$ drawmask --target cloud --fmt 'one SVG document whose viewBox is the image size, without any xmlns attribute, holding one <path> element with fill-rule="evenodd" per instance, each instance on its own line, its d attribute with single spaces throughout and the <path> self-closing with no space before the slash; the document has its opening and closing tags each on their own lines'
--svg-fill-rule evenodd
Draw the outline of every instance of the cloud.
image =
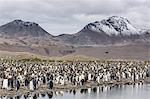
<svg viewBox="0 0 150 99">
<path fill-rule="evenodd" d="M 45 29 L 49 32 L 55 35 L 57 35 L 61 33 L 75 33 L 84 27 L 87 23 L 92 22 L 97 20 L 101 20 L 105 18 L 105 19 L 113 15 L 121 16 L 126 18 L 131 21 L 131 23 L 138 27 L 146 28 L 150 28 L 150 13 L 149 15 L 150 9 L 150 1 L 148 0 L 0 0 L 0 25 L 4 24 L 15 19 L 21 19 L 25 21 L 33 21 L 38 23 Z"/>
</svg>

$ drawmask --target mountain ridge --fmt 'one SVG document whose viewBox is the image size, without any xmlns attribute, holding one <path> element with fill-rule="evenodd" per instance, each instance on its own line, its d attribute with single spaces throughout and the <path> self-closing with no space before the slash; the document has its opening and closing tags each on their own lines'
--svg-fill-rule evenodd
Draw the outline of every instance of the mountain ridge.
<svg viewBox="0 0 150 99">
<path fill-rule="evenodd" d="M 120 42 L 132 42 L 140 39 L 142 40 L 149 37 L 150 33 L 148 30 L 144 30 L 136 28 L 133 26 L 132 26 L 131 22 L 130 22 L 126 19 L 121 17 L 113 16 L 106 19 L 101 20 L 103 21 L 96 21 L 92 23 L 87 24 L 82 30 L 77 33 L 70 35 L 59 35 L 58 38 L 63 39 L 61 40 L 65 43 L 73 44 L 84 45 L 97 45 L 114 44 Z M 146 32 L 148 37 L 145 36 Z M 147 40 L 146 41 L 147 43 Z"/>
<path fill-rule="evenodd" d="M 118 58 L 125 59 L 143 59 L 145 60 L 150 58 L 149 52 L 150 50 L 150 30 L 146 29 L 144 30 L 138 29 L 139 33 L 133 32 L 134 33 L 126 32 L 124 31 L 129 31 L 137 29 L 128 21 L 129 20 L 124 19 L 119 20 L 113 19 L 115 17 L 112 17 L 112 20 L 105 19 L 101 21 L 97 21 L 92 23 L 87 24 L 83 29 L 78 32 L 74 34 L 63 34 L 56 36 L 54 36 L 43 29 L 39 24 L 32 22 L 25 22 L 21 20 L 15 20 L 4 25 L 0 26 L 0 51 L 7 51 L 12 53 L 17 52 L 27 52 L 40 55 L 49 56 L 56 56 L 77 55 L 83 55 L 90 56 L 98 58 L 107 59 L 115 58 L 120 59 Z M 113 32 L 110 31 L 115 31 Z"/>
<path fill-rule="evenodd" d="M 0 35 L 1 37 L 5 36 L 18 38 L 23 37 L 23 38 L 32 39 L 31 41 L 36 39 L 38 41 L 44 41 L 44 39 L 47 43 L 52 41 L 53 42 L 70 45 L 103 45 L 112 44 L 134 42 L 137 40 L 139 41 L 140 40 L 145 42 L 149 42 L 150 32 L 150 30 L 145 30 L 139 29 L 133 26 L 130 21 L 125 18 L 116 16 L 112 16 L 107 19 L 104 19 L 100 21 L 96 21 L 92 23 L 87 24 L 83 29 L 78 32 L 74 34 L 61 34 L 57 36 L 55 36 L 49 33 L 42 28 L 39 24 L 32 22 L 27 22 L 20 20 L 15 20 L 4 25 L 0 26 Z"/>
</svg>

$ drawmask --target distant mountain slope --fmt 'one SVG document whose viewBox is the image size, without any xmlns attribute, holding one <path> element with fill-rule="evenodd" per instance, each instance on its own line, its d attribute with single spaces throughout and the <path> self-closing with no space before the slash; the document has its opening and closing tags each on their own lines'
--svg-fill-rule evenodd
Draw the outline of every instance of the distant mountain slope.
<svg viewBox="0 0 150 99">
<path fill-rule="evenodd" d="M 68 34 L 60 35 L 56 38 L 59 38 L 62 42 L 71 44 L 84 45 L 96 45 L 113 44 L 120 43 L 131 42 L 139 40 L 146 42 L 147 42 L 150 36 L 150 32 L 147 30 L 138 29 L 133 26 L 132 25 L 127 19 L 121 17 L 113 16 L 105 20 L 105 19 L 101 21 L 97 21 L 92 23 L 90 23 L 83 28 L 82 30 L 75 34 L 69 35 Z"/>
<path fill-rule="evenodd" d="M 62 44 L 54 39 L 54 36 L 50 34 L 42 28 L 37 23 L 31 22 L 25 22 L 21 20 L 15 20 L 13 21 L 8 23 L 4 25 L 0 26 L 0 50 L 14 52 L 29 52 L 37 54 L 48 55 L 54 55 L 52 51 L 52 49 L 54 49 L 58 47 L 62 47 L 66 45 Z"/>
<path fill-rule="evenodd" d="M 0 26 L 0 35 L 3 36 L 19 37 L 29 36 L 32 37 L 49 36 L 52 36 L 42 28 L 36 23 L 32 22 L 25 22 L 21 20 L 15 20 L 13 21 L 8 23 L 4 25 Z"/>
<path fill-rule="evenodd" d="M 77 33 L 73 34 L 62 34 L 58 36 L 54 36 L 50 34 L 47 32 L 36 23 L 32 22 L 25 22 L 21 20 L 15 20 L 4 25 L 0 26 L 0 49 L 1 51 L 16 52 L 26 52 L 47 56 L 56 56 L 77 55 L 82 55 L 95 57 L 100 58 L 107 58 L 105 59 L 116 58 L 129 59 L 130 57 L 137 59 L 149 59 L 150 55 L 150 30 L 144 30 L 135 28 L 127 19 L 120 17 L 114 16 L 107 19 L 102 20 L 87 24 L 82 30 Z"/>
</svg>

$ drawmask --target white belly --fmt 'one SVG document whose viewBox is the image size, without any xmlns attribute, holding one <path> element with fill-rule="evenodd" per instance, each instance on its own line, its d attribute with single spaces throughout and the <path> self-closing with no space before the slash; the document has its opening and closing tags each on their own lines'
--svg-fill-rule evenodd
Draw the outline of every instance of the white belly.
<svg viewBox="0 0 150 99">
<path fill-rule="evenodd" d="M 8 88 L 8 79 L 4 79 L 3 82 L 3 88 L 9 89 Z"/>
</svg>

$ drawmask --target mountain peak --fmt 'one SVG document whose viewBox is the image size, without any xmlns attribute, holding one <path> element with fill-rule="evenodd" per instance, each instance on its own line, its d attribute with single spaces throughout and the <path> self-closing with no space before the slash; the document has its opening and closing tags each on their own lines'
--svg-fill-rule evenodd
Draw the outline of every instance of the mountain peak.
<svg viewBox="0 0 150 99">
<path fill-rule="evenodd" d="M 107 19 L 109 19 L 122 20 L 127 20 L 128 21 L 126 18 L 118 16 L 112 16 Z"/>
<path fill-rule="evenodd" d="M 15 20 L 6 24 L 2 26 L 0 26 L 0 34 L 3 35 L 11 36 L 11 37 L 13 36 L 18 37 L 22 36 L 20 37 L 25 36 L 32 36 L 30 37 L 34 36 L 35 37 L 44 36 L 51 35 L 47 32 L 36 23 L 32 22 L 26 22 L 19 19 L 20 20 L 16 19 L 18 20 Z"/>
<path fill-rule="evenodd" d="M 107 23 L 108 22 L 113 26 L 115 30 L 121 33 L 122 31 L 126 31 L 130 29 L 130 28 L 131 26 L 132 27 L 131 23 L 126 19 L 122 17 L 114 16 L 110 17 L 107 19 Z M 130 27 L 129 27 L 129 26 L 130 26 Z"/>
<path fill-rule="evenodd" d="M 124 35 L 139 34 L 140 32 L 138 31 L 140 30 L 131 25 L 131 23 L 125 18 L 117 16 L 112 16 L 107 19 L 104 19 L 100 21 L 96 21 L 92 23 L 90 23 L 87 25 L 86 25 L 84 29 L 88 29 L 92 31 L 100 32 L 101 34 L 101 32 L 105 33 L 109 35 L 115 34 L 116 35 L 121 35 L 119 34 Z"/>
<path fill-rule="evenodd" d="M 22 25 L 27 26 L 40 26 L 36 23 L 32 22 L 26 22 L 19 19 L 15 20 L 9 23 L 11 23 L 15 25 L 21 25 L 24 26 Z"/>
<path fill-rule="evenodd" d="M 12 22 L 20 23 L 18 22 L 24 22 L 20 19 L 17 19 Z"/>
</svg>

